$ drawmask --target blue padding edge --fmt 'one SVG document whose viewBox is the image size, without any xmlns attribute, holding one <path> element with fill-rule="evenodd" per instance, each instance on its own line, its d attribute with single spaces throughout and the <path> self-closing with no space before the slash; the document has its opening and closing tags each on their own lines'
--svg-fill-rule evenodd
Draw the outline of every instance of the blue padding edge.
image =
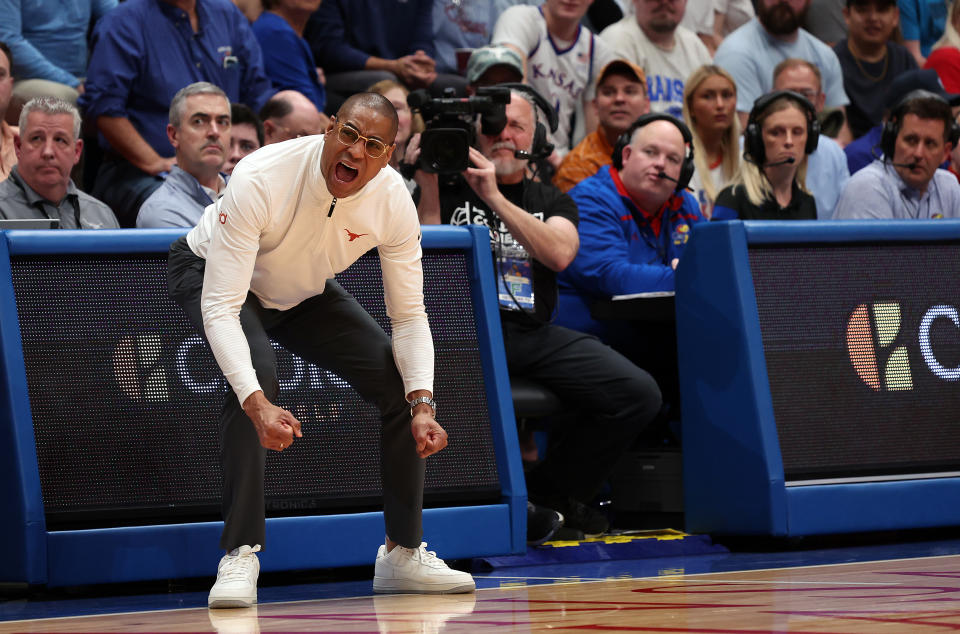
<svg viewBox="0 0 960 634">
<path fill-rule="evenodd" d="M 51 254 L 102 254 L 166 252 L 173 241 L 187 233 L 187 229 L 121 229 L 116 230 L 77 230 L 35 231 L 19 230 L 6 232 L 11 256 Z"/>
<path fill-rule="evenodd" d="M 485 251 L 489 252 L 489 241 L 485 242 L 478 240 L 477 236 L 473 229 L 478 227 L 469 228 L 437 225 L 422 226 L 422 239 L 421 243 L 424 248 L 444 248 L 475 249 L 485 245 Z"/>
<path fill-rule="evenodd" d="M 821 243 L 864 242 L 880 241 L 885 242 L 930 241 L 951 240 L 960 238 L 960 220 L 906 220 L 886 221 L 864 220 L 822 221 L 742 221 L 748 243 L 755 244 L 816 242 Z M 732 223 L 740 223 L 741 221 L 728 221 Z"/>
<path fill-rule="evenodd" d="M 470 274 L 476 276 L 476 282 L 470 285 L 477 318 L 479 352 L 486 383 L 487 405 L 491 418 L 491 427 L 503 500 L 510 507 L 510 554 L 526 553 L 526 503 L 527 495 L 503 341 L 492 255 L 489 246 L 489 230 L 485 227 L 473 225 L 464 228 L 424 227 L 424 241 L 432 232 L 462 231 L 466 228 L 473 242 Z"/>
<path fill-rule="evenodd" d="M 201 523 L 50 532 L 48 546 L 52 565 L 47 585 L 56 586 L 215 576 L 221 554 L 218 545 L 222 522 Z M 379 546 L 384 540 L 384 525 L 382 512 L 267 519 L 267 547 L 260 556 L 262 571 L 300 570 L 373 564 Z M 508 552 L 510 544 L 503 527 L 508 524 L 510 511 L 506 504 L 424 510 L 424 527 L 426 534 L 435 536 L 428 546 L 446 560 Z"/>
<path fill-rule="evenodd" d="M 682 406 L 683 472 L 686 529 L 691 532 L 783 535 L 787 531 L 783 469 L 759 327 L 759 318 L 748 257 L 744 222 L 720 222 L 697 224 L 676 273 L 676 302 L 679 364 Z"/>
<path fill-rule="evenodd" d="M 12 280 L 7 237 L 0 234 L 0 511 L 4 515 L 0 525 L 0 556 L 3 560 L 0 570 L 0 581 L 45 584 L 47 570 L 46 529 L 35 446 L 35 439 L 29 402 L 19 323 Z"/>
<path fill-rule="evenodd" d="M 787 488 L 789 534 L 796 536 L 850 532 L 905 529 L 960 525 L 960 504 L 955 503 L 960 497 L 960 477 L 896 481 L 800 486 Z"/>
<path fill-rule="evenodd" d="M 97 253 L 129 253 L 166 251 L 174 240 L 187 233 L 189 229 L 124 229 L 91 231 L 69 230 L 50 231 L 32 230 L 17 230 L 5 232 L 10 246 L 10 254 L 15 256 L 60 253 L 92 254 Z M 448 248 L 461 249 L 474 248 L 473 235 L 459 227 L 430 226 L 423 227 L 422 244 L 423 248 Z"/>
</svg>

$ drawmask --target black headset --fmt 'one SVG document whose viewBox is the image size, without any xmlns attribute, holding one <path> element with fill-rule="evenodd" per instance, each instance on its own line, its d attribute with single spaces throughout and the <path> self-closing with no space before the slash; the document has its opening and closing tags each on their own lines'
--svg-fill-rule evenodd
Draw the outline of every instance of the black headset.
<svg viewBox="0 0 960 634">
<path fill-rule="evenodd" d="M 806 115 L 807 123 L 807 135 L 804 152 L 808 155 L 814 152 L 817 148 L 820 132 L 820 126 L 815 107 L 807 98 L 797 92 L 786 90 L 780 90 L 763 95 L 756 100 L 749 115 L 744 137 L 744 158 L 749 161 L 762 167 L 766 160 L 761 126 L 758 120 L 773 103 L 783 98 L 788 98 L 801 107 Z"/>
<path fill-rule="evenodd" d="M 613 166 L 620 171 L 623 166 L 623 149 L 629 145 L 636 130 L 658 120 L 668 121 L 677 127 L 681 133 L 685 147 L 685 153 L 675 191 L 680 191 L 686 188 L 694 173 L 695 168 L 694 159 L 693 138 L 690 130 L 683 121 L 667 113 L 648 113 L 641 116 L 633 122 L 627 130 L 619 136 L 613 150 L 612 159 Z"/>
<path fill-rule="evenodd" d="M 916 99 L 933 99 L 949 106 L 949 102 L 940 95 L 926 90 L 919 89 L 907 93 L 896 105 L 883 125 L 880 144 L 885 160 L 893 160 L 896 140 L 902 126 L 902 120 L 907 113 L 905 112 L 910 102 Z M 960 127 L 951 115 L 946 133 L 946 140 L 955 147 L 960 137 Z"/>
<path fill-rule="evenodd" d="M 521 92 L 530 97 L 546 118 L 550 132 L 556 132 L 559 125 L 559 118 L 557 112 L 547 100 L 535 89 L 529 85 L 515 82 L 506 82 L 494 86 L 500 88 L 507 88 L 513 91 Z M 549 141 L 547 128 L 540 122 L 539 117 L 534 117 L 537 121 L 533 139 L 533 143 L 529 154 L 532 160 L 546 158 L 553 152 L 554 146 Z"/>
</svg>

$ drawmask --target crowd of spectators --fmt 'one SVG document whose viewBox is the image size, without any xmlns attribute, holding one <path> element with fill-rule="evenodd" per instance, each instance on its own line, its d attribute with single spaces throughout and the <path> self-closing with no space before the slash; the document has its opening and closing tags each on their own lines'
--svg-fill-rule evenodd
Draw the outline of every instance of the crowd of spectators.
<svg viewBox="0 0 960 634">
<path fill-rule="evenodd" d="M 499 271 L 506 349 L 511 372 L 540 380 L 591 410 L 530 474 L 531 499 L 562 512 L 569 526 L 595 534 L 607 526 L 588 506 L 617 455 L 676 399 L 665 377 L 645 373 L 643 336 L 591 318 L 589 303 L 618 294 L 673 290 L 673 277 L 695 223 L 727 219 L 960 218 L 960 33 L 960 2 L 921 0 L 409 0 L 73 0 L 0 1 L 0 218 L 56 218 L 61 228 L 191 227 L 228 186 L 231 172 L 244 157 L 263 146 L 330 132 L 330 116 L 355 92 L 378 92 L 394 105 L 400 122 L 389 165 L 402 174 L 425 224 L 484 224 Z M 421 135 L 428 126 L 407 100 L 414 90 L 445 98 L 475 95 L 482 86 L 513 83 L 501 129 L 478 130 L 467 170 L 453 178 L 419 169 Z"/>
</svg>

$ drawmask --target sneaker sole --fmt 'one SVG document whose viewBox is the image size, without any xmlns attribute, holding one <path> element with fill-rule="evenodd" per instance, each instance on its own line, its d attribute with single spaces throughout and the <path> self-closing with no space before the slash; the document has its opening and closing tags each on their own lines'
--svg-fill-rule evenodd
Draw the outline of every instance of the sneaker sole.
<svg viewBox="0 0 960 634">
<path fill-rule="evenodd" d="M 409 581 L 377 578 L 375 576 L 373 584 L 373 592 L 380 594 L 457 594 L 475 592 L 475 583 L 452 585 L 420 586 L 416 587 L 412 586 Z"/>
<path fill-rule="evenodd" d="M 249 598 L 235 597 L 222 597 L 215 599 L 208 599 L 208 608 L 211 609 L 234 608 L 246 608 L 251 607 L 257 603 L 256 599 L 251 601 Z"/>
</svg>

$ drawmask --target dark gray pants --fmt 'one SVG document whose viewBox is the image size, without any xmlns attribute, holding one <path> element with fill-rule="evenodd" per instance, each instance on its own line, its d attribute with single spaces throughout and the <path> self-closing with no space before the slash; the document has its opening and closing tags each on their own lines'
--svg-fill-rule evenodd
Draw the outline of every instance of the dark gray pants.
<svg viewBox="0 0 960 634">
<path fill-rule="evenodd" d="M 549 507 L 555 499 L 569 496 L 588 504 L 596 495 L 622 455 L 659 412 L 662 402 L 660 389 L 651 375 L 593 336 L 550 324 L 536 324 L 518 315 L 501 313 L 508 369 L 511 375 L 530 378 L 560 395 L 563 401 L 580 410 L 574 423 L 557 432 L 544 460 L 525 474 L 529 499 Z"/>
<path fill-rule="evenodd" d="M 417 456 L 401 377 L 394 363 L 390 339 L 375 321 L 335 280 L 329 280 L 323 293 L 283 311 L 264 308 L 251 292 L 240 311 L 240 321 L 251 350 L 252 361 L 265 396 L 275 404 L 279 389 L 275 354 L 270 343 L 270 337 L 301 358 L 331 371 L 350 383 L 365 400 L 381 410 L 381 471 L 387 537 L 403 546 L 413 548 L 420 546 L 425 461 Z M 255 429 L 232 390 L 227 393 L 220 417 L 221 457 L 224 481 L 222 500 L 225 525 L 220 544 L 226 550 L 265 542 L 264 478 L 266 449 L 261 446 Z M 168 263 L 168 281 L 171 297 L 180 305 L 199 332 L 204 335 L 200 305 L 205 260 L 194 255 L 182 237 L 171 245 Z"/>
</svg>

